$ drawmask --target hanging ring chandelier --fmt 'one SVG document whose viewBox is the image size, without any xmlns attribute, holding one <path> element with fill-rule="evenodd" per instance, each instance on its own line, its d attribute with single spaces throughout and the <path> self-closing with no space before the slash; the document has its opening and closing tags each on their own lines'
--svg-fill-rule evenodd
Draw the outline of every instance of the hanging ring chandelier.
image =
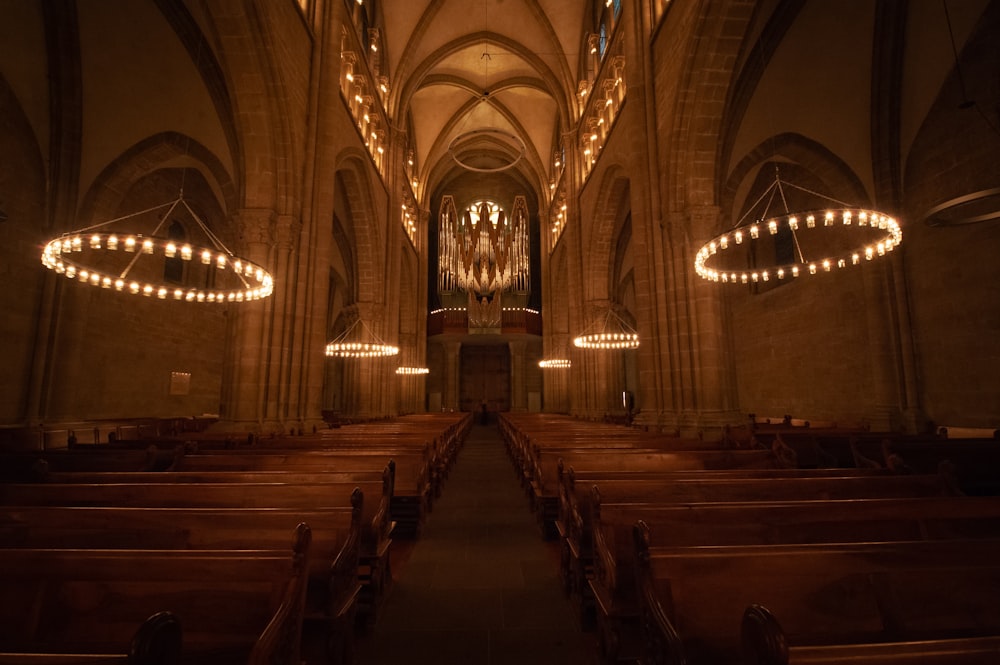
<svg viewBox="0 0 1000 665">
<path fill-rule="evenodd" d="M 885 255 L 901 243 L 903 233 L 895 219 L 877 211 L 852 208 L 839 208 L 821 211 L 775 216 L 763 222 L 742 225 L 716 237 L 701 247 L 695 258 L 695 271 L 704 279 L 716 282 L 745 284 L 797 277 L 803 274 L 816 274 L 859 264 Z M 851 227 L 859 231 L 874 231 L 873 238 L 846 251 L 830 253 L 816 258 L 806 258 L 801 252 L 796 238 L 797 261 L 756 267 L 752 269 L 727 270 L 712 266 L 711 260 L 734 246 L 752 243 L 762 235 L 762 228 L 771 237 L 786 229 L 794 235 L 803 230 L 821 233 L 824 228 L 839 227 L 844 228 Z"/>
<path fill-rule="evenodd" d="M 376 335 L 370 329 L 362 320 L 358 319 L 340 335 L 325 346 L 325 354 L 332 357 L 353 358 L 369 358 L 395 356 L 400 352 L 398 347 L 386 344 Z M 361 330 L 355 331 L 360 326 Z"/>
<path fill-rule="evenodd" d="M 553 358 L 551 359 L 544 359 L 538 362 L 538 366 L 543 369 L 568 369 L 572 366 L 571 360 L 564 358 Z"/>
<path fill-rule="evenodd" d="M 429 374 L 429 368 L 423 367 L 400 366 L 394 371 L 398 375 L 403 375 L 407 376 L 414 375 L 424 375 Z"/>
<path fill-rule="evenodd" d="M 766 209 L 761 220 L 744 224 L 741 219 L 734 228 L 715 237 L 701 247 L 695 257 L 695 272 L 708 281 L 725 283 L 750 284 L 795 278 L 804 274 L 814 275 L 841 269 L 879 258 L 894 250 L 902 242 L 902 231 L 897 221 L 887 214 L 870 209 L 848 205 L 804 188 L 791 185 L 805 192 L 833 201 L 836 205 L 828 208 L 804 212 L 790 213 L 785 202 L 785 214 L 769 215 Z M 784 234 L 791 239 L 791 261 L 765 261 L 750 268 L 745 267 L 736 268 L 719 265 L 723 257 L 739 247 L 758 256 L 757 240 Z M 814 256 L 805 256 L 799 234 L 808 234 L 814 238 L 827 241 Z M 776 192 L 785 200 L 781 181 L 776 169 L 776 180 L 749 210 L 753 211 L 763 198 Z M 829 240 L 836 233 L 842 239 L 846 235 L 852 239 L 844 247 L 835 247 Z M 857 236 L 864 238 L 859 243 Z"/>
<path fill-rule="evenodd" d="M 66 277 L 88 285 L 160 299 L 204 303 L 240 303 L 268 297 L 273 293 L 273 277 L 262 266 L 233 254 L 208 228 L 186 202 L 181 194 L 176 200 L 51 239 L 46 243 L 41 256 L 42 265 Z M 164 261 L 175 260 L 215 267 L 217 273 L 229 275 L 230 286 L 222 288 L 204 288 L 179 285 L 162 280 Z M 210 240 L 215 247 L 205 247 L 157 236 L 161 228 L 178 205 L 182 205 Z M 132 232 L 97 231 L 97 229 L 131 218 L 151 213 L 164 208 L 168 209 L 150 235 Z M 139 265 L 143 261 L 159 261 L 151 268 Z"/>
<path fill-rule="evenodd" d="M 609 309 L 599 331 L 586 332 L 574 338 L 573 343 L 575 347 L 583 349 L 612 350 L 625 350 L 639 348 L 639 334 L 611 309 Z M 590 328 L 596 328 L 595 324 Z"/>
</svg>

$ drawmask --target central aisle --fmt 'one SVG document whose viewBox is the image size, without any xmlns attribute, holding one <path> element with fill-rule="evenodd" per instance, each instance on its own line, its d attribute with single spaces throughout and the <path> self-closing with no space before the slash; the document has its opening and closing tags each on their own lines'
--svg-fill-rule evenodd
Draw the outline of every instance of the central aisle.
<svg viewBox="0 0 1000 665">
<path fill-rule="evenodd" d="M 597 662 L 597 647 L 593 636 L 580 630 L 570 601 L 563 595 L 558 572 L 558 554 L 554 543 L 544 541 L 515 476 L 496 426 L 475 425 L 467 439 L 419 538 L 412 543 L 395 543 L 402 555 L 393 559 L 393 587 L 381 609 L 375 626 L 358 639 L 354 665 L 589 665 Z"/>
</svg>

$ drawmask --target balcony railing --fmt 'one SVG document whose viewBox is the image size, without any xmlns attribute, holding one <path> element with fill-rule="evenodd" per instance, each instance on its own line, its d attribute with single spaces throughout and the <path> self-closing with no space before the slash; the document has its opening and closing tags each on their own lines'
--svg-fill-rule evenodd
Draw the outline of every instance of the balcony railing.
<svg viewBox="0 0 1000 665">
<path fill-rule="evenodd" d="M 470 326 L 468 314 L 465 309 L 450 308 L 435 310 L 428 315 L 427 335 L 431 336 L 443 334 L 481 334 L 485 332 L 492 332 L 500 334 L 525 334 L 541 336 L 542 332 L 542 320 L 539 312 L 525 308 L 506 308 L 502 310 L 501 315 L 500 327 L 487 329 L 477 326 Z"/>
</svg>

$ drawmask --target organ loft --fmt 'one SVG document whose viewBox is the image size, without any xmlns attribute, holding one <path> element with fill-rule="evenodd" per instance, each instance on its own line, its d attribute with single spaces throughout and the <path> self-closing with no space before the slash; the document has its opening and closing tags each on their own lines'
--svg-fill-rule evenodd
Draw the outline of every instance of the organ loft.
<svg viewBox="0 0 1000 665">
<path fill-rule="evenodd" d="M 1000 46 L 1000 1 L 983 0 L 0 0 L 0 340 L 0 533 L 23 534 L 0 551 L 8 581 L 42 579 L 35 591 L 0 592 L 0 654 L 118 648 L 133 638 L 172 663 L 212 642 L 214 612 L 184 616 L 159 607 L 121 613 L 126 639 L 86 644 L 112 622 L 81 588 L 121 588 L 116 598 L 139 598 L 138 580 L 76 580 L 47 597 L 45 583 L 112 566 L 98 550 L 196 549 L 193 536 L 176 544 L 153 527 L 151 507 L 205 543 L 237 543 L 262 555 L 228 569 L 222 553 L 181 587 L 216 589 L 248 635 L 230 662 L 411 662 L 425 662 L 414 634 L 437 646 L 426 662 L 448 662 L 440 648 L 459 630 L 462 662 L 523 662 L 551 642 L 580 645 L 545 662 L 816 662 L 801 647 L 863 641 L 903 653 L 916 637 L 978 640 L 937 645 L 972 662 L 995 662 L 998 608 L 984 599 L 975 620 L 944 602 L 951 624 L 903 610 L 937 603 L 940 588 L 912 597 L 918 573 L 892 573 L 899 540 L 936 540 L 911 550 L 960 588 L 991 587 L 991 518 L 1000 475 L 992 449 L 1000 420 Z M 666 530 L 682 545 L 751 546 L 714 540 L 740 523 L 757 525 L 762 546 L 831 545 L 811 560 L 783 550 L 796 591 L 772 600 L 764 561 L 727 550 L 728 576 L 697 578 L 700 561 L 664 551 Z M 492 507 L 435 550 L 453 552 L 491 543 L 476 561 L 500 567 L 436 578 L 426 557 L 439 501 Z M 404 570 L 428 573 L 430 596 L 452 586 L 500 594 L 488 611 L 409 611 L 416 629 L 394 622 L 391 587 L 406 589 Z M 836 568 L 861 541 L 869 548 L 863 608 L 824 595 L 826 614 L 807 600 L 844 582 L 816 575 Z M 525 555 L 497 563 L 520 540 L 505 519 L 522 511 L 550 570 Z M 697 504 L 706 533 L 687 533 L 678 512 L 632 513 L 623 504 Z M 341 551 L 347 578 L 317 578 L 316 549 Z M 516 468 L 511 504 L 494 484 L 499 450 Z M 228 536 L 190 512 L 196 496 L 230 519 Z M 913 505 L 833 509 L 817 501 L 905 499 Z M 775 522 L 734 507 L 750 501 L 786 502 Z M 177 567 L 146 553 L 132 562 L 167 579 Z M 262 581 L 253 603 L 234 600 L 241 574 Z M 80 524 L 75 539 L 32 542 L 34 531 L 62 534 L 67 520 Z M 706 582 L 736 615 L 698 602 Z M 561 593 L 540 597 L 538 571 L 551 570 Z M 318 514 L 327 485 L 337 485 L 337 515 Z M 85 568 L 64 557 L 68 547 L 87 551 Z M 613 586 L 617 578 L 643 590 L 642 599 Z"/>
</svg>

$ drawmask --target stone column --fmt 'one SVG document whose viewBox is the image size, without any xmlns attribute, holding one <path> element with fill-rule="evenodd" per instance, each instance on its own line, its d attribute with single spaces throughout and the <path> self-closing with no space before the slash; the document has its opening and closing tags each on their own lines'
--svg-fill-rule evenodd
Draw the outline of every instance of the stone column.
<svg viewBox="0 0 1000 665">
<path fill-rule="evenodd" d="M 275 241 L 273 277 L 275 281 L 275 289 L 271 311 L 272 348 L 269 357 L 264 398 L 263 426 L 265 431 L 276 431 L 281 429 L 285 420 L 290 418 L 293 422 L 288 424 L 301 429 L 301 406 L 298 402 L 298 392 L 291 386 L 292 342 L 295 333 L 294 306 L 295 302 L 293 297 L 296 278 L 293 256 L 303 226 L 298 219 L 290 215 L 278 215 L 274 229 Z M 319 413 L 318 401 L 315 412 Z"/>
<path fill-rule="evenodd" d="M 718 228 L 720 211 L 716 206 L 695 206 L 686 210 L 685 242 L 674 248 L 675 276 L 680 277 L 674 291 L 678 298 L 677 343 L 681 358 L 690 359 L 679 364 L 680 411 L 678 415 L 678 428 L 682 435 L 690 436 L 702 432 L 707 437 L 721 436 L 722 425 L 740 421 L 736 390 L 735 367 L 729 348 L 723 293 L 717 284 L 703 280 L 693 270 L 693 259 L 699 239 L 712 237 Z"/>
<path fill-rule="evenodd" d="M 579 362 L 582 372 L 576 374 L 584 383 L 582 389 L 584 396 L 583 408 L 576 407 L 579 415 L 590 420 L 599 420 L 620 410 L 621 368 L 618 350 L 602 349 L 575 349 L 576 353 L 573 358 L 574 368 Z M 599 333 L 603 331 L 601 324 L 605 319 L 612 304 L 610 300 L 604 299 L 589 300 L 585 307 L 585 325 L 581 330 L 581 334 Z"/>
<path fill-rule="evenodd" d="M 518 340 L 508 342 L 510 357 L 510 371 L 511 411 L 522 412 L 527 410 L 526 371 L 526 354 L 527 342 Z"/>
<path fill-rule="evenodd" d="M 458 411 L 459 407 L 460 379 L 461 364 L 460 360 L 461 342 L 446 342 L 442 344 L 445 354 L 445 364 L 444 393 L 442 397 L 442 407 L 446 410 Z"/>
<path fill-rule="evenodd" d="M 398 362 L 398 355 L 385 357 L 345 358 L 340 360 L 344 365 L 344 376 L 349 377 L 345 384 L 345 388 L 349 393 L 353 413 L 363 418 L 377 418 L 390 415 L 388 382 L 396 378 L 394 371 Z M 369 302 L 361 302 L 351 306 L 346 310 L 358 323 L 348 341 L 376 341 L 375 337 L 384 344 L 393 344 L 384 338 L 386 308 L 381 304 Z"/>
<path fill-rule="evenodd" d="M 272 298 L 262 300 L 245 303 L 229 308 L 230 320 L 233 326 L 230 334 L 231 344 L 228 351 L 232 371 L 226 373 L 230 384 L 223 392 L 228 395 L 228 403 L 220 418 L 231 428 L 258 431 L 263 418 L 263 386 L 270 339 L 266 322 L 268 313 L 272 310 Z M 269 249 L 274 243 L 275 212 L 269 209 L 242 209 L 234 216 L 235 225 L 239 230 L 246 258 L 270 270 Z"/>
</svg>

